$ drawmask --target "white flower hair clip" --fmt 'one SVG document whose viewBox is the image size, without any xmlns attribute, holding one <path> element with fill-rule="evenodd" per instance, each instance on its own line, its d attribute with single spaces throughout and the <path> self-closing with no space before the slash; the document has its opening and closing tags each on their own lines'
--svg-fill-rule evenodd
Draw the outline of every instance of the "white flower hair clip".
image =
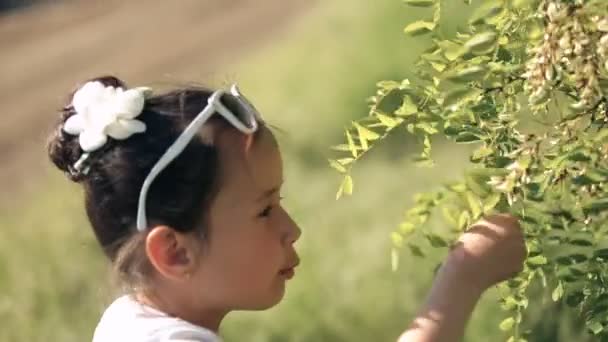
<svg viewBox="0 0 608 342">
<path fill-rule="evenodd" d="M 128 139 L 133 134 L 145 132 L 146 126 L 144 122 L 134 119 L 142 113 L 146 99 L 151 93 L 151 88 L 141 87 L 126 90 L 120 87 L 105 86 L 100 81 L 93 81 L 87 83 L 74 93 L 72 104 L 76 114 L 67 119 L 62 130 L 69 134 L 79 136 L 79 143 L 84 153 L 74 165 L 74 170 L 86 174 L 88 169 L 82 170 L 83 162 L 88 158 L 89 154 L 105 145 L 109 137 L 118 140 Z"/>
</svg>

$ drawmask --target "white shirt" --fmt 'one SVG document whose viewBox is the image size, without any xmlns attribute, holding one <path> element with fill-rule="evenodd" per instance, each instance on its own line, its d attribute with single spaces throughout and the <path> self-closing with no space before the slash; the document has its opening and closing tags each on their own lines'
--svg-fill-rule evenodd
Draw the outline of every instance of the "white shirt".
<svg viewBox="0 0 608 342">
<path fill-rule="evenodd" d="M 212 331 L 175 317 L 169 316 L 165 313 L 136 301 L 131 296 L 125 295 L 117 299 L 106 309 L 95 330 L 93 342 L 163 342 L 167 341 L 174 342 L 221 342 L 220 338 Z"/>
</svg>

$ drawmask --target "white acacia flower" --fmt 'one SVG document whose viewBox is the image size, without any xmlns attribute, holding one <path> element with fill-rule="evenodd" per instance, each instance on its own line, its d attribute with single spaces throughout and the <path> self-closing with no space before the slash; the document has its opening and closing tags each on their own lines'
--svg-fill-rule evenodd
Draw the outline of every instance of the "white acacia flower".
<svg viewBox="0 0 608 342">
<path fill-rule="evenodd" d="M 146 96 L 151 92 L 149 88 L 141 87 L 126 90 L 109 86 L 104 86 L 99 80 L 85 84 L 73 95 L 72 105 L 76 113 L 65 122 L 63 129 L 66 133 L 79 136 L 79 143 L 84 152 L 90 152 L 100 148 L 106 143 L 108 136 L 118 140 L 126 139 L 136 133 L 143 133 L 146 129 L 146 125 L 141 121 L 135 119 L 142 112 Z"/>
</svg>

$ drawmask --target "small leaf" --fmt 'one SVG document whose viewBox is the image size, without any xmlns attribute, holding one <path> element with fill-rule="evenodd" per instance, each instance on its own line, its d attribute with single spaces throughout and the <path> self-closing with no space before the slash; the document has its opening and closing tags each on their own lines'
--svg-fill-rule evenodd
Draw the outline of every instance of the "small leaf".
<svg viewBox="0 0 608 342">
<path fill-rule="evenodd" d="M 480 24 L 502 12 L 502 2 L 497 0 L 491 0 L 489 1 L 487 0 L 475 10 L 468 21 L 472 25 Z"/>
<path fill-rule="evenodd" d="M 403 99 L 402 105 L 395 111 L 395 115 L 404 116 L 408 116 L 414 114 L 418 112 L 418 108 L 417 106 L 412 100 L 409 96 L 404 96 Z"/>
<path fill-rule="evenodd" d="M 458 220 L 458 226 L 459 230 L 463 230 L 467 228 L 470 222 L 470 216 L 469 212 L 465 210 L 466 211 L 461 212 L 461 213 Z"/>
<path fill-rule="evenodd" d="M 353 181 L 351 176 L 350 175 L 346 175 L 344 178 L 343 183 L 343 188 L 344 194 L 351 195 L 353 190 Z"/>
<path fill-rule="evenodd" d="M 400 224 L 399 229 L 403 236 L 404 235 L 408 235 L 415 231 L 416 227 L 413 223 L 409 222 L 404 222 Z"/>
<path fill-rule="evenodd" d="M 563 282 L 559 281 L 558 284 L 552 293 L 552 300 L 555 302 L 559 301 L 562 297 L 564 294 Z"/>
<path fill-rule="evenodd" d="M 569 241 L 568 242 L 568 243 L 575 246 L 579 246 L 584 247 L 593 246 L 593 242 L 583 239 L 574 239 Z"/>
<path fill-rule="evenodd" d="M 432 247 L 439 248 L 448 246 L 448 244 L 444 239 L 439 236 L 435 234 L 429 233 L 425 234 L 425 236 L 430 243 Z"/>
<path fill-rule="evenodd" d="M 380 81 L 376 83 L 377 87 L 381 88 L 388 91 L 396 89 L 398 89 L 400 85 L 400 83 L 395 81 L 390 80 L 386 80 L 384 81 Z"/>
<path fill-rule="evenodd" d="M 504 331 L 508 331 L 512 329 L 515 323 L 515 319 L 512 317 L 511 317 L 504 319 L 499 326 L 500 330 Z"/>
<path fill-rule="evenodd" d="M 491 51 L 494 47 L 496 42 L 497 36 L 496 32 L 487 31 L 489 32 L 483 32 L 475 35 L 468 40 L 464 45 L 467 50 L 475 54 L 485 54 Z"/>
<path fill-rule="evenodd" d="M 338 145 L 332 146 L 331 149 L 337 151 L 349 151 L 349 146 L 345 144 L 340 144 Z"/>
<path fill-rule="evenodd" d="M 461 56 L 466 53 L 466 48 L 459 44 L 448 40 L 437 42 L 442 51 L 444 55 L 449 61 L 453 61 L 457 59 Z"/>
<path fill-rule="evenodd" d="M 352 194 L 353 184 L 352 177 L 349 175 L 345 175 L 336 195 L 336 200 L 338 200 L 344 194 L 350 195 Z"/>
<path fill-rule="evenodd" d="M 358 155 L 357 149 L 358 150 L 357 146 L 354 143 L 354 141 L 350 132 L 348 131 L 350 130 L 346 130 L 346 136 L 347 140 L 348 148 L 355 159 Z"/>
<path fill-rule="evenodd" d="M 419 7 L 428 7 L 432 6 L 435 2 L 435 0 L 404 0 L 404 3 L 410 6 Z"/>
<path fill-rule="evenodd" d="M 338 160 L 336 161 L 342 165 L 347 165 L 351 163 L 356 159 L 352 158 L 340 158 L 342 159 L 336 159 Z"/>
<path fill-rule="evenodd" d="M 329 159 L 330 166 L 335 169 L 339 172 L 342 173 L 346 172 L 346 170 L 343 165 L 340 164 L 337 160 Z"/>
<path fill-rule="evenodd" d="M 547 264 L 547 258 L 541 255 L 536 255 L 538 256 L 531 257 L 526 260 L 527 264 L 537 266 L 539 266 Z"/>
<path fill-rule="evenodd" d="M 430 135 L 438 133 L 438 130 L 431 125 L 430 123 L 426 122 L 421 122 L 417 124 L 416 123 L 416 128 L 420 129 L 421 130 Z"/>
<path fill-rule="evenodd" d="M 594 257 L 602 259 L 608 261 L 608 248 L 602 248 L 604 249 L 599 249 L 595 251 L 594 252 Z"/>
<path fill-rule="evenodd" d="M 376 113 L 376 116 L 382 124 L 389 128 L 392 128 L 398 125 L 402 122 L 403 122 L 403 119 L 399 118 L 393 118 L 384 114 Z"/>
<path fill-rule="evenodd" d="M 480 201 L 472 192 L 467 192 L 466 194 L 466 198 L 470 209 L 474 219 L 478 218 L 481 214 L 482 213 L 482 209 Z"/>
<path fill-rule="evenodd" d="M 488 197 L 485 202 L 483 206 L 483 210 L 485 214 L 488 214 L 491 210 L 495 208 L 496 206 L 500 201 L 502 197 L 502 193 L 494 193 Z"/>
<path fill-rule="evenodd" d="M 595 335 L 599 334 L 600 333 L 604 330 L 604 326 L 599 322 L 594 320 L 586 323 L 587 328 Z"/>
<path fill-rule="evenodd" d="M 584 212 L 588 214 L 595 214 L 608 210 L 608 198 L 601 198 L 603 199 L 598 199 L 592 200 L 585 205 L 583 207 Z"/>
<path fill-rule="evenodd" d="M 433 31 L 437 25 L 433 22 L 423 21 L 416 21 L 404 27 L 404 32 L 413 36 L 414 36 L 427 33 Z"/>
<path fill-rule="evenodd" d="M 400 233 L 396 232 L 392 232 L 391 234 L 391 238 L 393 245 L 397 248 L 401 248 L 403 245 L 404 240 L 403 237 Z"/>
<path fill-rule="evenodd" d="M 369 148 L 368 141 L 375 140 L 379 138 L 380 136 L 376 133 L 361 125 L 355 122 L 354 125 L 356 128 L 358 132 L 358 136 L 361 146 L 364 151 L 368 149 Z"/>
<path fill-rule="evenodd" d="M 450 91 L 446 96 L 443 104 L 448 107 L 464 101 L 476 99 L 481 92 L 481 90 L 474 88 L 457 88 L 457 89 Z"/>
<path fill-rule="evenodd" d="M 469 143 L 473 143 L 481 140 L 480 137 L 472 133 L 468 132 L 462 132 L 456 137 L 455 141 L 458 143 L 463 143 L 461 144 Z"/>
<path fill-rule="evenodd" d="M 421 248 L 416 245 L 410 243 L 409 245 L 408 243 L 408 247 L 412 255 L 417 257 L 421 257 L 421 258 L 425 257 L 425 255 Z"/>
<path fill-rule="evenodd" d="M 454 82 L 464 83 L 474 81 L 479 79 L 486 75 L 487 71 L 484 67 L 476 65 L 459 70 L 448 75 L 447 79 Z"/>
<path fill-rule="evenodd" d="M 481 160 L 481 159 L 491 155 L 494 153 L 494 150 L 484 145 L 480 147 L 474 151 L 471 157 L 472 160 L 475 161 Z"/>
<path fill-rule="evenodd" d="M 575 307 L 579 305 L 584 299 L 584 294 L 581 292 L 575 292 L 567 296 L 565 302 L 571 307 Z"/>
<path fill-rule="evenodd" d="M 397 250 L 393 248 L 392 250 L 391 248 L 391 269 L 394 273 L 398 268 L 399 264 L 399 254 Z"/>
</svg>

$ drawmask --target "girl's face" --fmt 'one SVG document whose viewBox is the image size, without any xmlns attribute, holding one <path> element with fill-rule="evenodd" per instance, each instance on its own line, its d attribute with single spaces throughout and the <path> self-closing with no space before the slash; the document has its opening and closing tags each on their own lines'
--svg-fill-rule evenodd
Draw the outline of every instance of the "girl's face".
<svg viewBox="0 0 608 342">
<path fill-rule="evenodd" d="M 266 128 L 262 128 L 257 137 L 247 137 L 232 129 L 220 130 L 214 140 L 219 151 L 220 167 L 220 189 L 210 206 L 207 220 L 209 235 L 200 254 L 200 263 L 193 277 L 193 284 L 199 284 L 199 298 L 207 305 L 213 305 L 231 310 L 259 310 L 268 308 L 278 303 L 284 295 L 286 281 L 293 276 L 293 269 L 299 261 L 293 245 L 300 235 L 300 230 L 281 205 L 281 187 L 283 180 L 282 159 L 276 142 L 271 132 Z"/>
</svg>

